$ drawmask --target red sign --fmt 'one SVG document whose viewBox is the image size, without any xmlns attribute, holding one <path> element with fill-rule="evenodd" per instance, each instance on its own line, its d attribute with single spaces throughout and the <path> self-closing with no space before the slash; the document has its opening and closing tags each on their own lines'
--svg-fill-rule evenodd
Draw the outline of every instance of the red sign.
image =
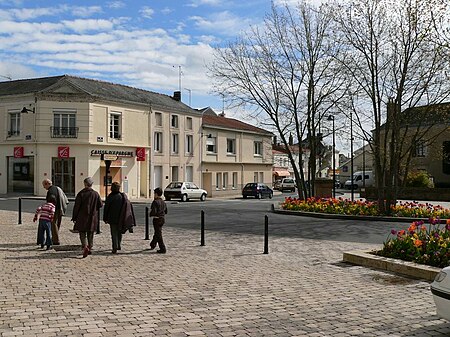
<svg viewBox="0 0 450 337">
<path fill-rule="evenodd" d="M 24 156 L 24 147 L 14 147 L 14 158 L 23 158 Z"/>
<path fill-rule="evenodd" d="M 146 149 L 143 147 L 138 147 L 140 148 L 136 148 L 136 160 L 139 161 L 145 161 L 146 155 Z"/>
<path fill-rule="evenodd" d="M 58 148 L 58 158 L 69 158 L 69 146 L 61 146 L 59 147 Z"/>
</svg>

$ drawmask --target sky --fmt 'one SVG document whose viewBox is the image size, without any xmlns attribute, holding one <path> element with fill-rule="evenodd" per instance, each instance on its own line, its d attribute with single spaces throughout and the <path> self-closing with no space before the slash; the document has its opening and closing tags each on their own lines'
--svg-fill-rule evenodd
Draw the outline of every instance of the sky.
<svg viewBox="0 0 450 337">
<path fill-rule="evenodd" d="M 118 83 L 170 95 L 181 89 L 183 102 L 195 108 L 211 107 L 219 113 L 223 108 L 223 98 L 212 92 L 213 81 L 207 75 L 207 65 L 211 63 L 213 49 L 235 39 L 238 35 L 252 26 L 260 24 L 271 6 L 270 0 L 178 0 L 88 1 L 76 0 L 66 1 L 44 0 L 0 0 L 0 80 L 42 77 L 66 74 Z M 228 117 L 239 117 L 239 111 L 226 111 Z M 276 4 L 284 2 L 293 4 L 296 0 L 274 0 Z"/>
</svg>

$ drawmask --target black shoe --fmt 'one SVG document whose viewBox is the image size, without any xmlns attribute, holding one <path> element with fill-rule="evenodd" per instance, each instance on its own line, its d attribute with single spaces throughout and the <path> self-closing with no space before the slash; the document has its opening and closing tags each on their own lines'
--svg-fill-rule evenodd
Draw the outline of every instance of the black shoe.
<svg viewBox="0 0 450 337">
<path fill-rule="evenodd" d="M 44 243 L 43 245 L 42 243 L 40 248 L 43 249 L 44 247 Z"/>
<path fill-rule="evenodd" d="M 156 245 L 154 245 L 150 244 L 150 250 L 151 250 L 155 249 Z"/>
<path fill-rule="evenodd" d="M 156 253 L 162 254 L 166 254 L 166 250 L 157 250 Z"/>
<path fill-rule="evenodd" d="M 117 249 L 113 249 L 112 252 L 112 254 L 117 254 Z"/>
<path fill-rule="evenodd" d="M 50 250 L 52 247 L 51 246 L 47 246 L 46 250 Z"/>
<path fill-rule="evenodd" d="M 120 245 L 117 249 L 117 250 L 121 250 L 121 246 Z"/>
</svg>

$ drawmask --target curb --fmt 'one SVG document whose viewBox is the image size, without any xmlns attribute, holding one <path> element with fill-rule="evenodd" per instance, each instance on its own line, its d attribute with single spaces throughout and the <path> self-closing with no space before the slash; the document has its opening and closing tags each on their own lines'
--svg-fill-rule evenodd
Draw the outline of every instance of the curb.
<svg viewBox="0 0 450 337">
<path fill-rule="evenodd" d="M 435 277 L 441 270 L 440 268 L 418 264 L 417 263 L 379 256 L 373 254 L 374 251 L 370 252 L 358 251 L 353 251 L 349 252 L 344 252 L 343 257 L 343 261 L 353 264 L 385 271 L 393 272 L 402 275 L 429 281 L 433 281 Z"/>
</svg>

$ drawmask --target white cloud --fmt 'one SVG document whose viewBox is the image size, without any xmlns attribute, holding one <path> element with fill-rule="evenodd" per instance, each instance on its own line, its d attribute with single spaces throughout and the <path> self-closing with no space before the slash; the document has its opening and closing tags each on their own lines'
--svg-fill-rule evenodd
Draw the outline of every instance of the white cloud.
<svg viewBox="0 0 450 337">
<path fill-rule="evenodd" d="M 162 14 L 167 15 L 173 12 L 173 9 L 171 9 L 167 7 L 166 7 L 162 9 L 161 12 Z"/>
<path fill-rule="evenodd" d="M 194 8 L 205 5 L 210 6 L 218 6 L 222 4 L 222 0 L 194 0 L 190 3 L 185 6 L 191 7 L 195 7 Z"/>
<path fill-rule="evenodd" d="M 76 32 L 97 31 L 101 31 L 108 30 L 112 29 L 114 25 L 112 21 L 101 19 L 80 19 L 71 21 L 65 20 L 61 22 L 67 27 L 67 28 Z"/>
<path fill-rule="evenodd" d="M 1 62 L 0 63 L 0 81 L 6 81 L 9 79 L 6 77 L 11 77 L 13 80 L 18 79 L 26 78 L 35 77 L 37 76 L 36 72 L 30 67 L 22 65 L 22 64 L 4 61 L 3 61 Z M 14 72 L 11 71 L 13 68 Z"/>
<path fill-rule="evenodd" d="M 50 16 L 56 16 L 62 14 L 69 13 L 75 17 L 79 17 L 86 18 L 98 13 L 101 13 L 102 11 L 101 7 L 97 6 L 84 7 L 80 6 L 74 6 L 62 5 L 60 6 L 52 7 L 30 8 L 23 8 L 17 9 L 17 8 L 5 10 L 6 9 L 0 9 L 0 19 L 5 20 L 12 20 L 16 19 L 22 21 L 35 20 L 41 17 Z"/>
<path fill-rule="evenodd" d="M 120 9 L 125 7 L 127 5 L 124 2 L 120 1 L 112 1 L 107 3 L 108 8 L 116 9 Z"/>
<path fill-rule="evenodd" d="M 138 10 L 142 17 L 146 18 L 151 19 L 155 11 L 152 8 L 145 6 Z"/>
<path fill-rule="evenodd" d="M 70 10 L 74 16 L 79 17 L 85 18 L 90 17 L 95 14 L 101 13 L 103 9 L 99 6 L 91 6 L 87 7 L 77 6 L 69 6 Z"/>
<path fill-rule="evenodd" d="M 235 15 L 227 11 L 222 12 L 214 13 L 207 17 L 195 16 L 190 17 L 189 19 L 194 22 L 196 27 L 202 30 L 209 31 L 218 31 L 223 34 L 227 34 L 231 36 L 235 36 L 239 34 L 242 30 L 247 30 L 252 23 L 250 19 L 243 18 Z"/>
</svg>

